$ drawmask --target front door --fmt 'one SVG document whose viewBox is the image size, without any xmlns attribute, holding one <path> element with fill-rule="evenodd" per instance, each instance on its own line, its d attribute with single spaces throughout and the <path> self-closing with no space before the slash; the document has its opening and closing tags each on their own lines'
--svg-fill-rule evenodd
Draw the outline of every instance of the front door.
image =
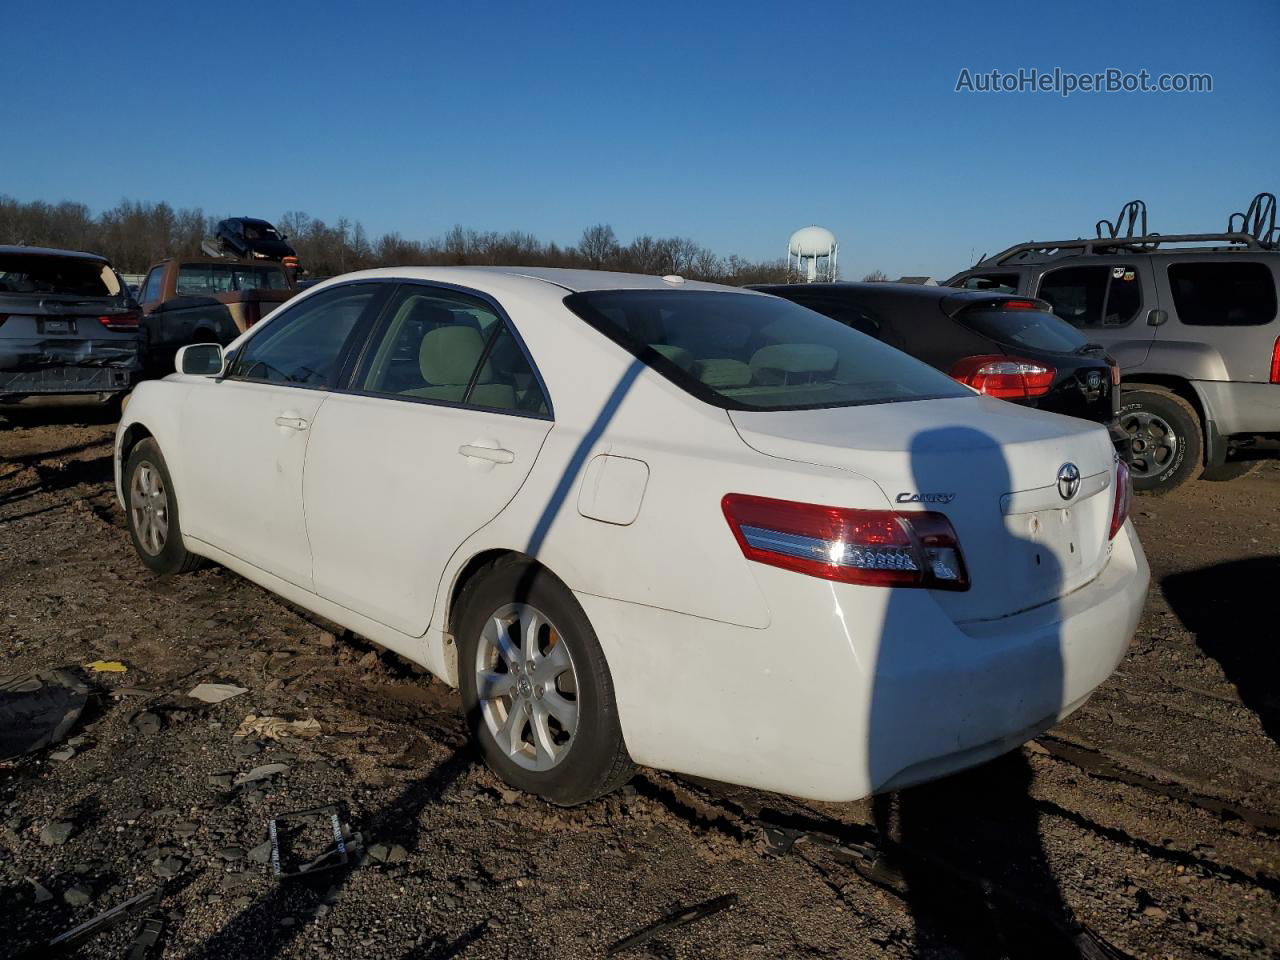
<svg viewBox="0 0 1280 960">
<path fill-rule="evenodd" d="M 281 311 L 234 351 L 226 378 L 194 383 L 182 411 L 183 500 L 181 504 L 184 532 L 298 586 L 312 589 L 311 559 L 304 522 L 302 476 L 310 431 L 350 348 L 359 335 L 361 317 L 373 311 L 379 288 L 372 284 L 352 284 L 321 291 Z"/>
<path fill-rule="evenodd" d="M 503 510 L 525 480 L 552 424 L 548 398 L 521 341 L 495 304 L 473 293 L 423 284 L 404 283 L 386 305 L 350 389 L 327 398 L 310 433 L 304 483 L 307 529 L 313 553 L 315 593 L 412 637 L 426 632 L 444 567 L 459 545 Z"/>
</svg>

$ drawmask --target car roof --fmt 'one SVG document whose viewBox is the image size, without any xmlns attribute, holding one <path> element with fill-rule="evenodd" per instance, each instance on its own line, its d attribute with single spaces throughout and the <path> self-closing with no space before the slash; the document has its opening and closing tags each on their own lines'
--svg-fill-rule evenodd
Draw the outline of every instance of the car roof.
<svg viewBox="0 0 1280 960">
<path fill-rule="evenodd" d="M 403 266 L 379 268 L 343 275 L 333 280 L 348 280 L 362 277 L 419 279 L 473 286 L 483 276 L 499 276 L 530 280 L 557 286 L 569 292 L 581 292 L 601 290 L 644 289 L 673 291 L 688 290 L 731 292 L 751 295 L 757 292 L 746 288 L 685 279 L 674 282 L 659 276 L 583 269 L 501 266 L 474 266 L 428 267 Z"/>
<path fill-rule="evenodd" d="M 20 245 L 0 245 L 0 254 L 17 254 L 52 255 L 85 259 L 100 261 L 104 263 L 109 263 L 106 257 L 99 254 L 65 249 Z"/>
<path fill-rule="evenodd" d="M 862 294 L 866 295 L 911 297 L 921 300 L 937 300 L 956 295 L 959 291 L 948 287 L 878 281 L 874 282 L 856 282 L 804 283 L 752 285 L 750 289 L 786 297 L 788 293 L 812 292 L 839 295 Z"/>
</svg>

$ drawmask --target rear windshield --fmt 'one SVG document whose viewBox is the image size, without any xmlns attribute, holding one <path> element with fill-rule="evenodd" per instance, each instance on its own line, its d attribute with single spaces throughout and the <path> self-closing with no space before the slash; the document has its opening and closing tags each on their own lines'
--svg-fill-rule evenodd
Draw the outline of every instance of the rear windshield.
<svg viewBox="0 0 1280 960">
<path fill-rule="evenodd" d="M 266 239 L 269 240 L 279 240 L 280 237 L 276 230 L 269 224 L 264 223 L 244 222 L 244 235 L 247 239 L 252 240 Z"/>
<path fill-rule="evenodd" d="M 288 282 L 283 270 L 276 266 L 247 266 L 213 263 L 181 264 L 176 284 L 176 294 L 180 296 L 209 295 L 256 289 L 288 290 Z"/>
<path fill-rule="evenodd" d="M 1086 345 L 1087 339 L 1074 327 L 1055 315 L 1043 311 L 1022 309 L 971 309 L 959 312 L 955 318 L 961 324 L 990 339 L 1003 344 L 1035 350 L 1062 353 L 1077 353 Z"/>
<path fill-rule="evenodd" d="M 102 260 L 44 254 L 0 254 L 0 293 L 41 295 L 52 294 L 82 297 L 114 297 L 122 295 L 122 287 L 113 269 Z"/>
<path fill-rule="evenodd" d="M 727 292 L 626 290 L 577 293 L 565 298 L 568 308 L 659 373 L 698 398 L 723 408 L 744 410 L 821 408 L 974 395 L 945 375 L 891 347 L 827 317 L 780 298 Z"/>
</svg>

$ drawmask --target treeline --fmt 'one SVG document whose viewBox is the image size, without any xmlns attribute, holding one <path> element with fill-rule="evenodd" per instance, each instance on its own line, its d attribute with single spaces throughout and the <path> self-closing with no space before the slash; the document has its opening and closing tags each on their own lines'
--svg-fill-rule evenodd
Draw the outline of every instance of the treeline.
<svg viewBox="0 0 1280 960">
<path fill-rule="evenodd" d="M 688 238 L 641 236 L 623 245 L 609 225 L 587 227 L 576 245 L 561 246 L 522 232 L 481 232 L 456 226 L 441 237 L 414 241 L 392 232 L 371 238 L 359 222 L 341 218 L 331 224 L 294 210 L 274 221 L 297 251 L 302 265 L 311 276 L 327 276 L 370 267 L 398 265 L 511 265 L 592 268 L 652 274 L 672 274 L 733 284 L 780 282 L 787 279 L 786 260 L 752 261 L 733 255 L 723 257 Z M 107 256 L 122 273 L 142 273 L 158 259 L 199 255 L 201 243 L 222 217 L 208 216 L 200 209 L 175 209 L 168 204 L 125 201 L 96 215 L 81 203 L 22 202 L 0 194 L 0 243 L 15 243 L 93 251 Z"/>
</svg>

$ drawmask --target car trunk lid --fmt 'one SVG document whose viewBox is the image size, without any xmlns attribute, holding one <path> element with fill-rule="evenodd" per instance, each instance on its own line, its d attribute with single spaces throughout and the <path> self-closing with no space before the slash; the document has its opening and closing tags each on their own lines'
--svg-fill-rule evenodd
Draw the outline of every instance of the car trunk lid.
<svg viewBox="0 0 1280 960">
<path fill-rule="evenodd" d="M 1105 428 L 982 396 L 815 410 L 761 412 L 731 411 L 730 417 L 745 442 L 759 452 L 780 458 L 847 469 L 873 480 L 897 510 L 933 510 L 945 514 L 955 527 L 972 584 L 968 592 L 934 592 L 937 601 L 958 622 L 998 618 L 1049 602 L 1086 584 L 1102 571 L 1107 558 L 1115 454 Z M 1065 500 L 1059 490 L 1059 470 L 1073 463 L 1074 493 Z"/>
</svg>

